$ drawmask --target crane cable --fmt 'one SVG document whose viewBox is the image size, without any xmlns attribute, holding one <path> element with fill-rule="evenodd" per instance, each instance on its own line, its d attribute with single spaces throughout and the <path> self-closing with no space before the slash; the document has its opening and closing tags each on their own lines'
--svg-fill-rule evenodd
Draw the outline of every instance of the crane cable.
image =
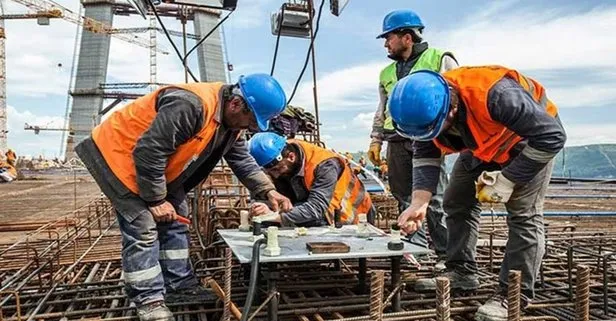
<svg viewBox="0 0 616 321">
<path fill-rule="evenodd" d="M 199 81 L 190 68 L 187 63 L 188 56 L 210 36 L 221 24 L 225 22 L 234 11 L 231 11 L 222 19 L 204 36 L 187 52 L 186 56 L 182 56 L 178 48 L 172 39 L 155 6 L 152 0 L 147 0 L 151 7 L 154 14 L 162 28 L 166 37 L 171 44 L 179 59 L 181 60 L 184 67 L 190 75 L 195 82 L 199 82 Z"/>
</svg>

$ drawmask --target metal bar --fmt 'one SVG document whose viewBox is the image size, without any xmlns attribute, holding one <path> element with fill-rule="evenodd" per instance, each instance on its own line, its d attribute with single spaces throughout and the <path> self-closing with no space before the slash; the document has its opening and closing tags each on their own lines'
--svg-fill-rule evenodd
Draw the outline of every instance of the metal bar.
<svg viewBox="0 0 616 321">
<path fill-rule="evenodd" d="M 508 276 L 508 292 L 507 296 L 508 316 L 508 321 L 520 321 L 520 293 L 521 272 L 516 270 L 510 270 Z"/>
<path fill-rule="evenodd" d="M 372 272 L 371 276 L 370 297 L 370 316 L 372 320 L 377 321 L 382 321 L 383 313 L 383 302 L 384 280 L 384 272 L 380 270 Z"/>
<path fill-rule="evenodd" d="M 589 321 L 589 296 L 590 292 L 589 288 L 590 284 L 590 270 L 587 266 L 581 265 L 577 265 L 576 282 L 576 300 L 575 305 L 576 321 Z"/>
<path fill-rule="evenodd" d="M 361 258 L 357 260 L 359 265 L 358 272 L 358 291 L 361 295 L 362 294 L 366 293 L 366 281 L 367 263 L 365 258 Z"/>
<path fill-rule="evenodd" d="M 450 282 L 448 278 L 444 277 L 436 277 L 436 284 L 437 285 L 436 292 L 436 321 L 450 321 Z"/>
<path fill-rule="evenodd" d="M 391 284 L 390 286 L 393 291 L 400 281 L 400 269 L 401 257 L 391 257 Z M 400 292 L 397 292 L 392 299 L 392 308 L 394 312 L 402 311 L 400 299 Z"/>
</svg>

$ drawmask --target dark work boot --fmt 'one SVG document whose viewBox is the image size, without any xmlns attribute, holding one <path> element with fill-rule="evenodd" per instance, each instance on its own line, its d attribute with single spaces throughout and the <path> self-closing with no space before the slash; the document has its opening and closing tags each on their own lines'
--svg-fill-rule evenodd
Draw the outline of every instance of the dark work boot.
<svg viewBox="0 0 616 321">
<path fill-rule="evenodd" d="M 480 286 L 477 276 L 474 274 L 469 274 L 467 275 L 461 274 L 455 271 L 448 271 L 440 275 L 440 277 L 447 277 L 450 281 L 450 288 L 453 290 L 458 290 L 469 291 L 476 290 Z M 415 290 L 419 292 L 434 291 L 436 290 L 436 278 L 418 279 L 415 284 Z"/>
<path fill-rule="evenodd" d="M 212 302 L 216 301 L 218 297 L 213 293 L 211 289 L 206 288 L 200 285 L 197 286 L 183 289 L 179 289 L 174 291 L 168 289 L 165 298 L 165 302 L 169 303 L 190 302 L 204 302 L 202 303 Z"/>
</svg>

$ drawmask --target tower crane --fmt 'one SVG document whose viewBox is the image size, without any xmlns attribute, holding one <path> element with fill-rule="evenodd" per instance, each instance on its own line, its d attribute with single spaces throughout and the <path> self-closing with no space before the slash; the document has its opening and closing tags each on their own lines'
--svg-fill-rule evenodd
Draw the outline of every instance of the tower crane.
<svg viewBox="0 0 616 321">
<path fill-rule="evenodd" d="M 24 130 L 33 130 L 36 135 L 37 135 L 41 132 L 39 131 L 67 131 L 71 132 L 72 130 L 67 128 L 53 127 L 46 126 L 32 125 L 25 123 L 24 128 Z"/>
<path fill-rule="evenodd" d="M 51 0 L 12 0 L 36 12 L 17 14 L 4 14 L 4 0 L 0 0 L 0 155 L 7 149 L 7 132 L 6 85 L 6 57 L 5 46 L 6 34 L 4 24 L 4 20 L 12 19 L 37 19 L 38 25 L 49 25 L 49 19 L 53 18 L 57 18 L 65 20 L 83 27 L 83 29 L 94 33 L 105 34 L 132 44 L 150 49 L 151 61 L 157 52 L 168 54 L 168 52 L 156 47 L 156 43 L 152 43 L 152 36 L 148 39 L 143 38 L 132 35 L 114 32 L 113 28 L 106 24 L 90 18 L 84 17 L 70 10 Z M 34 130 L 37 135 L 40 130 L 54 130 L 67 131 L 63 129 L 54 129 L 42 128 L 38 126 L 31 126 L 26 124 L 25 130 Z M 153 76 L 151 73 L 151 77 L 155 77 L 155 70 Z"/>
<path fill-rule="evenodd" d="M 60 16 L 58 18 L 83 26 L 85 30 L 95 33 L 112 35 L 111 36 L 129 43 L 150 49 L 151 45 L 149 40 L 136 36 L 131 36 L 112 32 L 113 28 L 106 24 L 90 18 L 81 16 L 51 0 L 11 0 L 36 11 L 49 12 L 60 12 Z M 168 54 L 168 52 L 157 47 L 156 51 L 164 54 Z"/>
</svg>

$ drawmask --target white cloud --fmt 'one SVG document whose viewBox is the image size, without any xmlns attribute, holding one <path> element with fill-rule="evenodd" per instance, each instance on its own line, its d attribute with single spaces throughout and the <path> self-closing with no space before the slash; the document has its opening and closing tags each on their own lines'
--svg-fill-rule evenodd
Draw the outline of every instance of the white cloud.
<svg viewBox="0 0 616 321">
<path fill-rule="evenodd" d="M 580 68 L 603 67 L 613 68 L 616 63 L 616 56 L 612 54 L 616 45 L 616 37 L 611 33 L 616 27 L 616 7 L 598 8 L 582 13 L 570 13 L 556 9 L 529 7 L 515 9 L 508 5 L 493 8 L 491 14 L 481 13 L 477 16 L 470 16 L 458 23 L 455 29 L 434 32 L 428 28 L 425 36 L 432 44 L 445 49 L 453 50 L 460 63 L 468 65 L 500 64 L 523 70 L 548 70 L 564 68 Z"/>
<path fill-rule="evenodd" d="M 366 129 L 371 129 L 373 121 L 374 113 L 359 113 L 354 117 L 352 121 L 352 125 L 356 126 L 363 130 Z"/>
<path fill-rule="evenodd" d="M 319 103 L 320 109 L 327 110 L 342 110 L 354 107 L 370 104 L 375 108 L 378 101 L 378 79 L 380 71 L 387 63 L 381 62 L 371 62 L 364 64 L 335 71 L 330 73 L 326 73 L 318 79 L 317 89 L 319 97 Z M 312 80 L 301 83 L 295 98 L 297 103 L 304 106 L 313 105 Z"/>
<path fill-rule="evenodd" d="M 19 155 L 30 156 L 35 156 L 42 155 L 46 157 L 54 157 L 58 156 L 61 142 L 62 132 L 56 131 L 41 131 L 37 135 L 31 130 L 24 130 L 24 124 L 26 123 L 43 127 L 54 128 L 64 128 L 64 120 L 62 117 L 43 115 L 37 115 L 28 110 L 21 108 L 21 112 L 14 107 L 9 105 L 7 108 L 7 115 L 8 119 L 7 123 L 8 133 L 8 147 L 14 149 Z"/>
<path fill-rule="evenodd" d="M 238 2 L 237 8 L 229 19 L 229 24 L 230 28 L 245 29 L 259 27 L 266 23 L 268 26 L 270 23 L 270 13 L 268 9 L 273 1 L 271 0 L 243 0 Z M 280 1 L 281 5 L 282 1 Z"/>
<path fill-rule="evenodd" d="M 609 143 L 616 143 L 616 127 L 612 124 L 569 124 L 565 123 L 564 126 L 568 137 L 566 145 L 569 146 L 574 146 L 590 144 Z"/>
</svg>

